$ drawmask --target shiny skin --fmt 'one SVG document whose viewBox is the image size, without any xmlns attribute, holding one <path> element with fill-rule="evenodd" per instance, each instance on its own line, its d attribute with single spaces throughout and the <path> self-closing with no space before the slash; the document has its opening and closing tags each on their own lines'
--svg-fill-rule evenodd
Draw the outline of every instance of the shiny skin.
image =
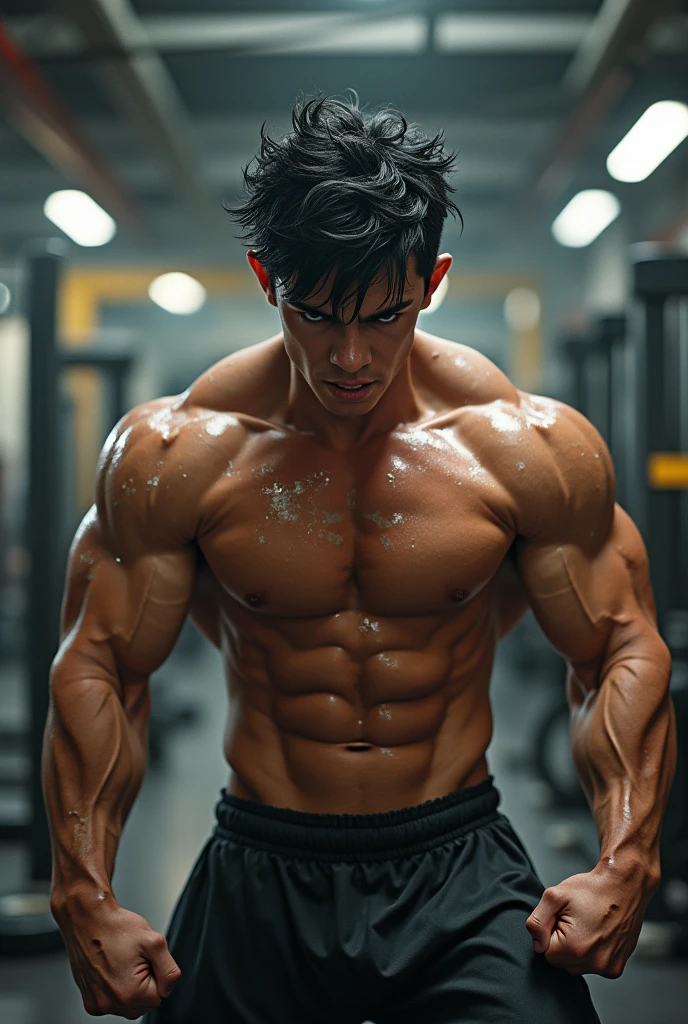
<svg viewBox="0 0 688 1024">
<path fill-rule="evenodd" d="M 668 652 L 657 633 L 645 552 L 636 527 L 615 503 L 612 461 L 599 435 L 581 415 L 558 402 L 520 392 L 495 365 L 474 350 L 413 329 L 423 290 L 410 275 L 415 305 L 406 324 L 304 322 L 262 281 L 282 316 L 283 334 L 230 356 L 209 370 L 183 395 L 152 401 L 130 412 L 108 439 L 99 466 L 96 500 L 72 543 L 63 611 L 63 641 L 53 667 L 43 773 L 54 849 L 53 905 L 88 1012 L 133 1012 L 165 997 L 179 974 L 164 944 L 154 951 L 144 993 L 130 982 L 142 953 L 162 938 L 131 914 L 132 958 L 98 960 L 93 942 L 106 947 L 123 922 L 110 885 L 119 835 L 145 770 L 149 675 L 168 657 L 187 615 L 223 654 L 230 700 L 225 740 L 230 792 L 266 803 L 317 812 L 379 812 L 416 804 L 485 779 L 492 726 L 488 685 L 496 644 L 530 605 L 551 642 L 568 660 L 574 756 L 599 829 L 601 855 L 596 869 L 546 892 L 527 923 L 538 949 L 564 969 L 617 976 L 636 942 L 644 908 L 658 880 L 658 833 L 675 757 Z M 377 379 L 381 388 L 365 402 L 336 404 L 322 380 Z M 362 310 L 380 308 L 379 293 Z"/>
</svg>

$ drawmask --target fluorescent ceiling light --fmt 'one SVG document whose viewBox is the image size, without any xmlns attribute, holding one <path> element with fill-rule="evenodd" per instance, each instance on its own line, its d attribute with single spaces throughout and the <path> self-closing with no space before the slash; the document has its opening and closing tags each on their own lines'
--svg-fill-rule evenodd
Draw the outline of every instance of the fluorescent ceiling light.
<svg viewBox="0 0 688 1024">
<path fill-rule="evenodd" d="M 618 180 L 626 182 L 637 182 L 646 179 L 688 135 L 688 106 L 678 101 L 659 101 L 650 106 L 610 154 L 607 160 L 607 168 L 611 176 Z"/>
<path fill-rule="evenodd" d="M 196 312 L 204 305 L 206 298 L 206 291 L 199 281 L 184 273 L 176 272 L 170 272 L 162 275 L 153 280 L 147 292 L 154 303 L 171 313 L 181 315 L 188 315 Z"/>
<path fill-rule="evenodd" d="M 49 196 L 44 205 L 44 212 L 47 218 L 78 244 L 82 246 L 91 247 L 104 245 L 114 237 L 117 229 L 115 221 L 88 195 L 78 190 L 61 190 Z"/>
<path fill-rule="evenodd" d="M 507 296 L 504 305 L 504 313 L 506 321 L 511 330 L 516 333 L 523 333 L 534 330 L 540 324 L 541 308 L 539 296 L 533 289 L 525 287 L 514 288 Z"/>
<path fill-rule="evenodd" d="M 439 52 L 494 52 L 498 51 L 557 52 L 574 52 L 583 40 L 592 20 L 589 15 L 492 14 L 446 14 L 438 16 L 435 22 L 434 45 Z"/>
<path fill-rule="evenodd" d="M 408 16 L 343 25 L 333 33 L 318 34 L 313 37 L 288 42 L 284 41 L 260 48 L 258 52 L 274 54 L 339 53 L 418 53 L 426 49 L 428 34 L 428 20 L 419 16 Z"/>
<path fill-rule="evenodd" d="M 261 45 L 297 41 L 305 35 L 309 36 L 314 33 L 331 34 L 352 21 L 349 17 L 326 13 L 322 14 L 295 14 L 219 15 L 179 15 L 151 16 L 141 19 L 149 44 L 159 50 L 182 47 L 188 49 L 215 47 L 253 47 Z"/>
<path fill-rule="evenodd" d="M 428 315 L 435 312 L 442 304 L 448 292 L 448 276 L 446 274 L 433 294 L 429 306 L 425 309 L 421 310 L 419 315 Z"/>
<path fill-rule="evenodd" d="M 552 232 L 556 240 L 561 244 L 568 247 L 584 247 L 593 242 L 619 214 L 621 208 L 618 199 L 609 191 L 589 189 L 582 191 L 575 195 L 554 221 L 552 225 Z"/>
<path fill-rule="evenodd" d="M 4 283 L 0 282 L 0 315 L 4 314 L 9 307 L 11 300 L 11 293 L 8 287 Z"/>
<path fill-rule="evenodd" d="M 150 45 L 163 52 L 167 49 L 246 49 L 252 56 L 304 53 L 360 53 L 376 52 L 417 53 L 425 48 L 428 35 L 428 19 L 418 15 L 369 18 L 359 14 L 309 13 L 290 14 L 153 16 L 141 19 Z"/>
</svg>

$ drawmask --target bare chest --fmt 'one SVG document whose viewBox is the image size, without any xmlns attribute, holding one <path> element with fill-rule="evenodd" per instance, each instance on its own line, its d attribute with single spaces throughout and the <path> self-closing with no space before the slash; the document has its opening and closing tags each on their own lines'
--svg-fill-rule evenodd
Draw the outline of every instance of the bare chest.
<svg viewBox="0 0 688 1024">
<path fill-rule="evenodd" d="M 498 569 L 512 541 L 502 488 L 472 454 L 441 432 L 417 431 L 392 436 L 362 459 L 332 453 L 312 444 L 262 441 L 259 449 L 230 465 L 214 490 L 201 545 L 210 570 L 227 597 L 245 607 L 278 616 L 321 617 L 349 608 L 383 615 L 416 617 L 451 611 L 482 589 Z"/>
</svg>

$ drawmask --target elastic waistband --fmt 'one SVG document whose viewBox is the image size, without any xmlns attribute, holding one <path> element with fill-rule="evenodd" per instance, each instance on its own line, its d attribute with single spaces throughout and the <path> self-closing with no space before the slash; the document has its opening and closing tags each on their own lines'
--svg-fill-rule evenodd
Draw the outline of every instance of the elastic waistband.
<svg viewBox="0 0 688 1024">
<path fill-rule="evenodd" d="M 500 796 L 491 776 L 483 782 L 418 805 L 388 812 L 369 814 L 346 814 L 312 813 L 260 804 L 231 795 L 224 790 L 215 808 L 217 823 L 213 835 L 243 845 L 303 859 L 334 861 L 379 861 L 396 859 L 424 852 L 461 837 L 481 826 L 496 820 Z"/>
</svg>

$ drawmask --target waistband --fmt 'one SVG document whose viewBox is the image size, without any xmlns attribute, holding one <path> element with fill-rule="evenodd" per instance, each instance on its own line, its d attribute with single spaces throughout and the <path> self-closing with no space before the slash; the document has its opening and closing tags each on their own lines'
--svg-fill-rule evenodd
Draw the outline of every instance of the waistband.
<svg viewBox="0 0 688 1024">
<path fill-rule="evenodd" d="M 386 861 L 418 854 L 462 837 L 477 828 L 496 820 L 500 796 L 491 776 L 484 781 L 418 805 L 387 812 L 367 814 L 340 814 L 304 812 L 257 803 L 229 794 L 223 789 L 215 810 L 217 821 L 214 836 L 245 846 L 303 859 L 333 861 Z"/>
</svg>

